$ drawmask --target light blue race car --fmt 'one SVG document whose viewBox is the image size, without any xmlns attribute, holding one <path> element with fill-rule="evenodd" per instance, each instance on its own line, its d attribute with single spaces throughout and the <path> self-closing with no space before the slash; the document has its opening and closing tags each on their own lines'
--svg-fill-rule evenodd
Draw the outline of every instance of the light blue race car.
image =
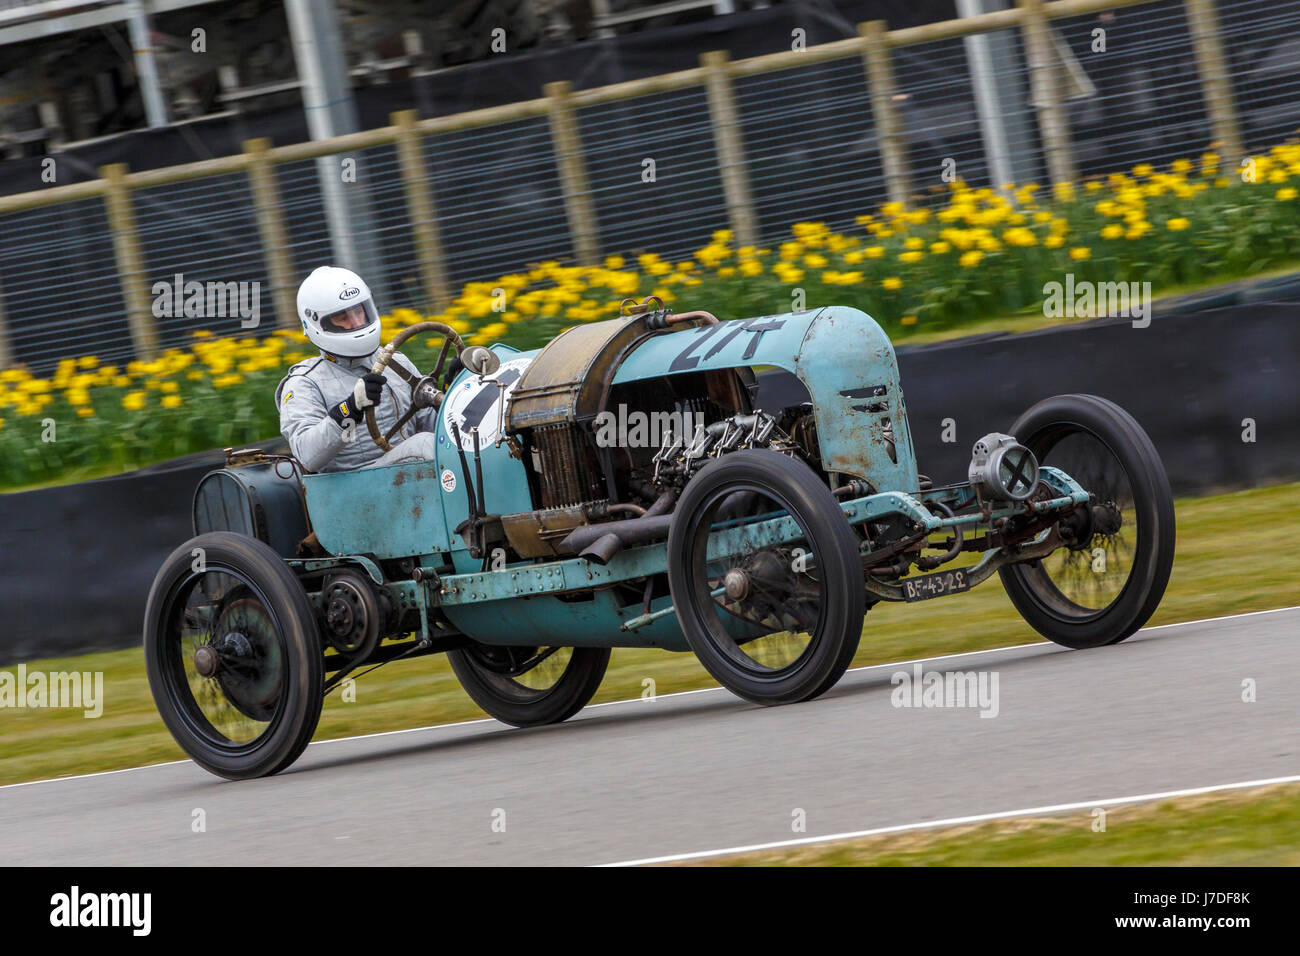
<svg viewBox="0 0 1300 956">
<path fill-rule="evenodd" d="M 1148 436 L 1126 412 L 1095 395 L 1062 395 L 1034 405 L 1004 433 L 992 431 L 976 442 L 964 481 L 939 485 L 918 472 L 893 345 L 871 316 L 845 307 L 721 322 L 706 312 L 672 313 L 654 299 L 626 304 L 619 318 L 571 327 L 538 351 L 469 347 L 447 326 L 427 321 L 404 330 L 378 354 L 377 372 L 412 335 L 434 333 L 445 339 L 436 370 L 411 386 L 415 403 L 440 409 L 435 460 L 310 475 L 293 458 L 255 450 L 227 451 L 227 465 L 202 479 L 194 501 L 195 536 L 165 560 L 148 598 L 144 645 L 151 687 L 161 715 L 179 744 L 204 768 L 228 778 L 250 778 L 280 772 L 301 754 L 314 732 L 325 695 L 364 668 L 407 657 L 445 652 L 465 690 L 488 714 L 519 727 L 563 721 L 595 694 L 614 646 L 693 651 L 716 681 L 746 700 L 774 704 L 813 699 L 837 683 L 859 647 L 866 610 L 879 601 L 919 601 L 966 591 L 998 573 L 1014 605 L 1040 634 L 1072 648 L 1122 641 L 1147 621 L 1164 593 L 1174 555 L 1174 514 L 1167 476 Z M 368 439 L 390 448 L 369 410 Z"/>
</svg>

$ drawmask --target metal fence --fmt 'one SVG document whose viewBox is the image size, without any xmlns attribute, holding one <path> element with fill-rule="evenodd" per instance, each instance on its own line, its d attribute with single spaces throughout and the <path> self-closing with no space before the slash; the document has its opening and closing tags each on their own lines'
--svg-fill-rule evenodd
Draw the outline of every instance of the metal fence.
<svg viewBox="0 0 1300 956">
<path fill-rule="evenodd" d="M 1300 0 L 1021 0 L 1011 9 L 890 32 L 884 23 L 864 24 L 857 38 L 738 61 L 710 53 L 692 70 L 583 91 L 552 83 L 538 100 L 432 119 L 394 113 L 392 126 L 331 140 L 276 147 L 250 140 L 243 155 L 133 173 L 120 166 L 103 167 L 103 179 L 0 198 L 0 362 L 45 370 L 61 357 L 91 354 L 116 363 L 182 344 L 193 329 L 247 335 L 238 318 L 154 315 L 152 288 L 157 281 L 260 282 L 261 333 L 296 325 L 292 298 L 301 275 L 334 257 L 321 180 L 353 163 L 356 174 L 344 191 L 348 222 L 382 306 L 439 310 L 469 281 L 485 281 L 549 258 L 594 263 L 606 255 L 653 251 L 671 259 L 688 255 L 726 227 L 740 244 L 778 242 L 795 222 L 816 218 L 841 229 L 885 201 L 918 202 L 939 185 L 946 160 L 967 183 L 997 186 L 1006 178 L 1047 184 L 1216 149 L 1229 167 L 1246 151 L 1282 141 L 1300 126 L 1300 59 L 1296 53 Z"/>
</svg>

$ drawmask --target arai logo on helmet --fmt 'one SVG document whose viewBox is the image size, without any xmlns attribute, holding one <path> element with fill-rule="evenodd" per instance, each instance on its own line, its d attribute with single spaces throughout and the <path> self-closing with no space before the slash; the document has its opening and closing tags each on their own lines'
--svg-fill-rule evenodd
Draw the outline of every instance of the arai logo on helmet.
<svg viewBox="0 0 1300 956">
<path fill-rule="evenodd" d="M 360 294 L 360 289 L 355 287 L 345 287 L 338 297 L 342 300 L 345 300 L 353 298 Z"/>
</svg>

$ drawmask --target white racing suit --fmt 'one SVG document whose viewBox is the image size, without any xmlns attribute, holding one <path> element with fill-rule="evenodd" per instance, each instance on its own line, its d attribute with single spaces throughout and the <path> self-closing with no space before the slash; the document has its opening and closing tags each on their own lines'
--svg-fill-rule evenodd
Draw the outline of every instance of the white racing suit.
<svg viewBox="0 0 1300 956">
<path fill-rule="evenodd" d="M 431 408 L 416 409 L 392 438 L 393 450 L 384 454 L 371 437 L 358 410 L 354 408 L 354 391 L 360 378 L 372 368 L 375 354 L 359 358 L 335 358 L 323 353 L 318 357 L 293 365 L 276 389 L 276 402 L 279 409 L 281 430 L 295 456 L 309 472 L 331 472 L 435 457 L 438 411 Z M 374 410 L 380 433 L 385 434 L 411 410 L 411 383 L 420 377 L 415 365 L 400 353 L 395 353 L 384 373 L 385 385 Z"/>
</svg>

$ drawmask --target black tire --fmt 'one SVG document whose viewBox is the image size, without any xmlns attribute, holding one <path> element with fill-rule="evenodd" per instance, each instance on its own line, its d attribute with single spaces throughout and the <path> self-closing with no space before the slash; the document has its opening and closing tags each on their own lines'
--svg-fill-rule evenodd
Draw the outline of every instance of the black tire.
<svg viewBox="0 0 1300 956">
<path fill-rule="evenodd" d="M 295 761 L 310 742 L 323 708 L 323 656 L 313 611 L 302 585 L 277 553 L 258 539 L 227 532 L 212 532 L 192 539 L 168 556 L 156 576 L 148 598 L 144 629 L 144 653 L 150 688 L 163 721 L 181 748 L 206 771 L 231 779 L 245 779 L 277 774 Z"/>
<path fill-rule="evenodd" d="M 604 676 L 611 652 L 609 647 L 559 648 L 547 659 L 527 670 L 518 671 L 532 656 L 552 649 L 531 647 L 525 648 L 478 645 L 446 652 L 452 668 L 465 691 L 477 705 L 494 718 L 517 727 L 537 726 L 562 722 L 579 712 L 596 693 Z"/>
<path fill-rule="evenodd" d="M 774 451 L 757 449 L 733 452 L 706 467 L 688 483 L 676 508 L 668 541 L 668 576 L 678 622 L 701 663 L 718 682 L 740 698 L 769 706 L 812 699 L 833 687 L 850 664 L 861 636 L 865 609 L 865 592 L 858 542 L 831 491 L 806 464 Z M 747 541 L 744 551 L 720 561 L 706 561 L 708 538 L 719 512 L 739 526 L 756 517 L 785 514 L 795 520 L 803 536 L 797 541 L 774 547 L 755 547 Z M 789 560 L 799 547 L 816 558 L 811 570 L 801 571 Z M 734 572 L 739 572 L 738 599 L 729 592 L 715 597 L 711 594 Z M 761 645 L 774 640 L 776 649 L 768 654 Z M 764 656 L 780 658 L 776 663 L 762 660 Z"/>
<path fill-rule="evenodd" d="M 1075 394 L 1052 397 L 1033 406 L 1012 426 L 1011 433 L 1034 452 L 1042 464 L 1059 467 L 1095 496 L 1087 516 L 1086 537 L 1040 561 L 1011 565 L 999 571 L 1009 598 L 1028 624 L 1048 639 L 1067 647 L 1081 649 L 1118 643 L 1139 630 L 1157 608 L 1167 586 L 1175 552 L 1175 517 L 1170 487 L 1164 467 L 1147 434 L 1129 414 L 1112 402 L 1093 395 Z"/>
</svg>

